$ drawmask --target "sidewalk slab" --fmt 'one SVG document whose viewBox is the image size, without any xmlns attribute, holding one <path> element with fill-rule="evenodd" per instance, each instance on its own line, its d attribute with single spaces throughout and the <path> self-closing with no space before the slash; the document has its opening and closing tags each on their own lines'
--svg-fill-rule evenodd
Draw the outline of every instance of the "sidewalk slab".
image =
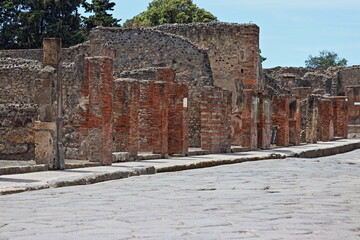
<svg viewBox="0 0 360 240">
<path fill-rule="evenodd" d="M 209 167 L 227 164 L 241 163 L 247 161 L 254 161 L 270 159 L 277 159 L 289 157 L 300 157 L 304 158 L 326 156 L 345 152 L 360 148 L 360 139 L 343 139 L 338 141 L 326 142 L 320 142 L 316 144 L 310 144 L 297 146 L 255 151 L 220 154 L 200 155 L 185 157 L 175 157 L 167 159 L 156 159 L 143 161 L 125 162 L 114 163 L 112 166 L 101 166 L 77 169 L 71 169 L 60 171 L 47 171 L 7 175 L 0 175 L 0 195 L 50 188 L 69 186 L 92 184 L 94 183 L 125 178 L 133 176 L 191 169 Z"/>
</svg>

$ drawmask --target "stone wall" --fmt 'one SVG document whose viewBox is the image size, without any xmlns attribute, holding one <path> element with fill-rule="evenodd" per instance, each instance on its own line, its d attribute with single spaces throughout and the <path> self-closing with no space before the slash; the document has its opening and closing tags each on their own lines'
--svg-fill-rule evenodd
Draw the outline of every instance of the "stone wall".
<svg viewBox="0 0 360 240">
<path fill-rule="evenodd" d="M 35 160 L 35 133 L 33 128 L 35 123 L 35 120 L 38 115 L 38 109 L 37 105 L 31 104 L 0 104 L 0 160 Z"/>
<path fill-rule="evenodd" d="M 42 68 L 42 64 L 38 61 L 14 58 L 0 58 L 0 103 L 38 104 L 39 110 L 39 115 L 38 119 L 42 121 L 51 121 L 54 117 L 52 109 L 55 96 L 53 90 L 55 82 L 54 82 L 56 74 L 55 69 L 51 67 Z"/>
<path fill-rule="evenodd" d="M 324 94 L 324 93 L 335 96 L 339 95 L 344 97 L 345 93 L 345 87 L 352 85 L 360 85 L 360 66 L 350 66 L 348 67 L 311 68 L 291 67 L 278 67 L 270 69 L 264 69 L 265 74 L 273 79 L 278 82 L 279 86 L 287 87 L 291 90 L 295 88 L 304 88 L 311 87 L 311 94 Z"/>
<path fill-rule="evenodd" d="M 349 102 L 348 108 L 349 114 L 349 124 L 360 124 L 360 85 L 351 85 L 353 86 L 349 86 L 345 87 L 345 94 L 348 98 Z"/>
<path fill-rule="evenodd" d="M 254 24 L 236 24 L 216 22 L 214 23 L 175 24 L 168 24 L 155 27 L 154 29 L 185 37 L 190 40 L 208 53 L 211 65 L 215 85 L 224 89 L 229 90 L 233 93 L 233 105 L 243 103 L 243 89 L 264 89 L 264 80 L 262 73 L 261 64 L 259 60 L 259 28 Z"/>
<path fill-rule="evenodd" d="M 0 50 L 0 58 L 18 58 L 23 59 L 34 60 L 40 62 L 42 62 L 43 58 L 43 49 L 18 49 L 14 50 Z"/>
</svg>

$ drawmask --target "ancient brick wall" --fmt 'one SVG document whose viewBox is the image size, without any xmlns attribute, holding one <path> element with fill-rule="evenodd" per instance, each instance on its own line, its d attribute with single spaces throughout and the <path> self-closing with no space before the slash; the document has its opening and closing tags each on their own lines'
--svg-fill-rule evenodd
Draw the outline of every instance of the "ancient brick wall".
<svg viewBox="0 0 360 240">
<path fill-rule="evenodd" d="M 38 109 L 37 105 L 31 104 L 0 104 L 0 160 L 35 160 L 35 133 L 33 128 L 34 126 L 35 120 L 38 115 Z"/>
<path fill-rule="evenodd" d="M 199 96 L 203 86 L 209 86 L 213 85 L 212 74 L 208 54 L 186 39 L 166 33 L 148 29 L 131 29 L 109 28 L 97 28 L 90 33 L 90 54 L 95 56 L 98 55 L 112 55 L 114 58 L 114 74 L 115 78 L 119 77 L 122 71 L 138 69 L 150 67 L 167 67 L 172 69 L 176 72 L 175 83 L 185 84 L 189 90 L 189 125 L 190 145 L 196 147 L 200 147 L 200 113 Z"/>
<path fill-rule="evenodd" d="M 345 89 L 345 94 L 348 98 L 348 99 L 349 124 L 360 124 L 360 85 L 355 85 L 357 86 L 347 86 Z"/>
<path fill-rule="evenodd" d="M 214 153 L 230 152 L 231 144 L 230 145 L 231 129 L 230 127 L 231 123 L 231 103 L 232 95 L 230 91 L 223 90 L 218 87 L 205 86 L 203 89 L 201 96 L 201 148 L 205 150 L 209 150 Z"/>
<path fill-rule="evenodd" d="M 176 24 L 168 24 L 159 26 L 154 28 L 155 29 L 186 37 L 196 44 L 201 48 L 206 50 L 209 56 L 215 85 L 224 89 L 232 91 L 233 95 L 233 104 L 240 104 L 243 99 L 242 89 L 264 89 L 264 79 L 262 75 L 261 66 L 259 59 L 259 28 L 254 24 L 234 24 L 217 22 L 215 23 Z"/>
</svg>

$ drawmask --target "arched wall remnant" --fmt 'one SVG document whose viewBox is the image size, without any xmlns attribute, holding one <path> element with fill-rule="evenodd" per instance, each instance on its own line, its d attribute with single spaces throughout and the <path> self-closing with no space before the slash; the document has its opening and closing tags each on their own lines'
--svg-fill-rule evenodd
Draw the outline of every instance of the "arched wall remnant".
<svg viewBox="0 0 360 240">
<path fill-rule="evenodd" d="M 189 124 L 190 146 L 197 147 L 201 147 L 200 130 L 201 127 L 199 98 L 201 90 L 205 86 L 212 86 L 213 82 L 210 62 L 207 53 L 188 40 L 181 37 L 159 31 L 147 29 L 98 28 L 92 31 L 90 35 L 90 54 L 93 56 L 106 55 L 114 58 L 114 78 L 120 77 L 121 72 L 137 69 L 151 67 L 167 67 L 172 68 L 175 72 L 175 82 L 187 85 L 189 92 Z"/>
</svg>

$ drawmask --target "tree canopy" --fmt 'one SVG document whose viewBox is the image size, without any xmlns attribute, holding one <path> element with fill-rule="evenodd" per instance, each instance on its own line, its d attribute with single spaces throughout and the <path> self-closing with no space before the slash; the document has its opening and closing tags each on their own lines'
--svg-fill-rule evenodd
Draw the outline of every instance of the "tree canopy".
<svg viewBox="0 0 360 240">
<path fill-rule="evenodd" d="M 312 56 L 311 54 L 305 62 L 306 67 L 316 68 L 317 67 L 321 67 L 340 66 L 346 66 L 347 64 L 347 60 L 343 58 L 338 57 L 338 54 L 328 51 L 324 50 L 319 52 L 319 56 Z"/>
<path fill-rule="evenodd" d="M 118 20 L 112 17 L 107 11 L 113 10 L 115 3 L 105 0 L 92 0 L 90 4 L 84 0 L 2 0 L 0 3 L 0 49 L 25 48 L 41 48 L 43 38 L 54 37 L 62 38 L 64 47 L 68 47 L 85 41 L 87 37 L 86 35 L 92 27 L 99 26 L 117 26 Z M 94 13 L 86 18 L 80 16 L 79 9 L 83 5 L 86 12 Z"/>
<path fill-rule="evenodd" d="M 217 19 L 214 15 L 209 12 L 205 10 L 200 8 L 190 0 L 153 0 L 149 5 L 146 11 L 143 12 L 131 19 L 126 21 L 124 24 L 124 27 L 146 27 L 159 25 L 167 23 L 185 23 L 202 22 L 206 22 L 217 21 Z"/>
<path fill-rule="evenodd" d="M 86 18 L 87 17 L 83 17 L 86 30 L 88 32 L 93 28 L 97 26 L 112 27 L 119 27 L 120 25 L 118 24 L 120 20 L 113 17 L 111 14 L 107 13 L 108 11 L 112 11 L 115 5 L 115 3 L 108 0 L 92 0 L 92 3 L 87 3 L 85 0 L 83 3 L 83 7 L 85 8 L 85 12 L 92 13 L 94 14 L 90 16 Z"/>
</svg>

